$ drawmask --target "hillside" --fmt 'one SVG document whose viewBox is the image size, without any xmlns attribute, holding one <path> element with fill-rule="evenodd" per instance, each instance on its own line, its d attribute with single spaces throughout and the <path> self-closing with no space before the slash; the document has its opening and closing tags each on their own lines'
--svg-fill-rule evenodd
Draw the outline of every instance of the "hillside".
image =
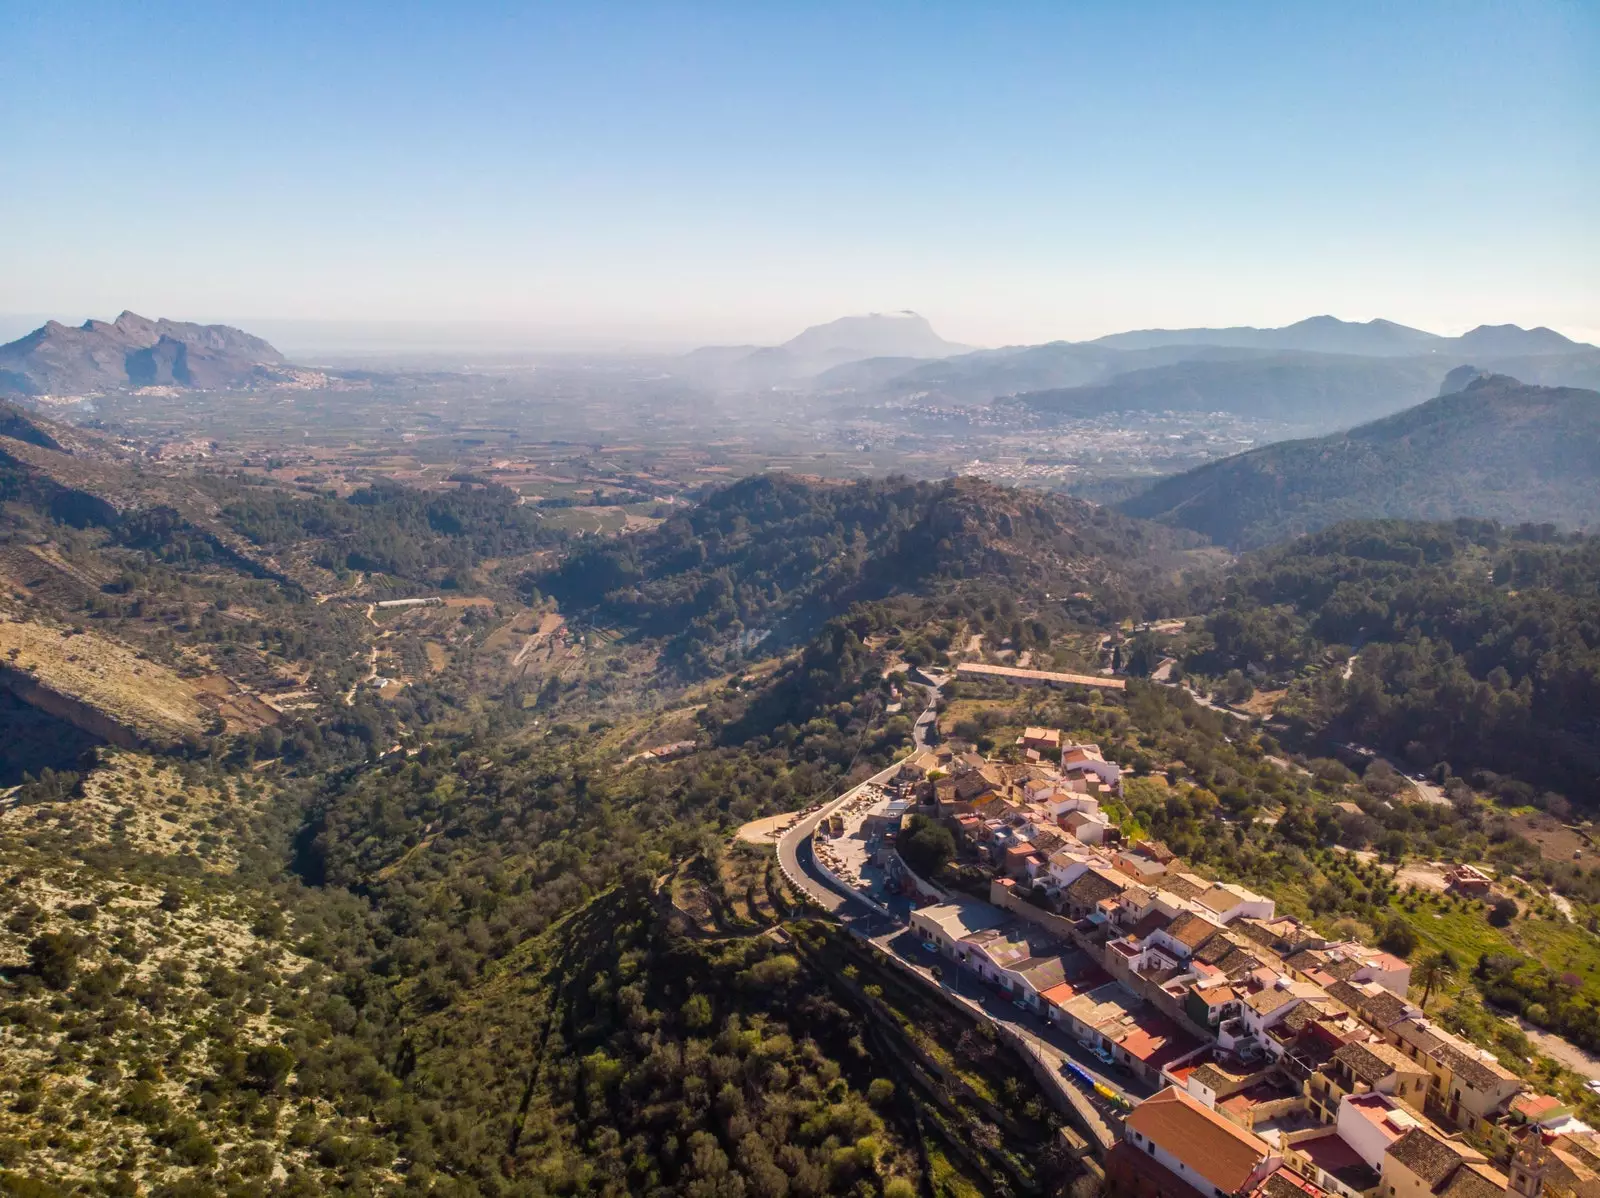
<svg viewBox="0 0 1600 1198">
<path fill-rule="evenodd" d="M 1596 348 L 1575 342 L 1547 328 L 1523 329 L 1515 325 L 1481 325 L 1454 339 L 1380 319 L 1354 323 L 1325 315 L 1312 317 L 1281 328 L 1232 327 L 1228 328 L 1151 329 L 1112 334 L 1098 339 L 1093 343 L 1125 350 L 1177 345 L 1223 347 L 1400 357 L 1428 353 L 1475 355 L 1479 357 L 1569 353 Z"/>
<path fill-rule="evenodd" d="M 76 328 L 52 321 L 17 340 L 0 347 L 0 393 L 43 394 L 78 394 L 100 390 L 160 385 L 213 389 L 235 386 L 263 377 L 263 368 L 283 364 L 282 355 L 264 340 L 231 327 L 146 318 L 126 310 L 111 322 L 90 319 Z"/>
<path fill-rule="evenodd" d="M 1228 412 L 1244 416 L 1330 428 L 1383 415 L 1436 394 L 1443 366 L 1425 359 L 1360 357 L 1350 355 L 1295 352 L 1219 360 L 1193 360 L 1129 371 L 1100 384 L 1018 395 L 1014 403 L 1040 415 L 1078 417 L 1133 411 Z"/>
<path fill-rule="evenodd" d="M 855 602 L 926 591 L 933 583 L 983 582 L 1026 593 L 1086 594 L 1088 603 L 1120 608 L 1135 586 L 1151 583 L 1176 558 L 1181 543 L 1084 501 L 999 487 L 969 478 L 931 484 L 898 479 L 845 484 L 786 475 L 763 475 L 736 482 L 649 533 L 580 549 L 555 570 L 529 580 L 568 608 L 652 637 L 668 638 L 668 654 L 701 669 L 741 640 L 748 645 L 772 636 L 776 645 L 801 640 Z"/>
<path fill-rule="evenodd" d="M 1600 393 L 1572 388 L 1533 387 L 1503 375 L 1471 381 L 1463 391 L 1433 399 L 1399 414 L 1327 437 L 1275 444 L 1212 463 L 1164 481 L 1118 506 L 1123 513 L 1191 529 L 1229 546 L 1258 546 L 1348 519 L 1379 517 L 1440 520 L 1469 515 L 1509 522 L 1548 522 L 1567 527 L 1591 527 L 1600 515 Z"/>
</svg>

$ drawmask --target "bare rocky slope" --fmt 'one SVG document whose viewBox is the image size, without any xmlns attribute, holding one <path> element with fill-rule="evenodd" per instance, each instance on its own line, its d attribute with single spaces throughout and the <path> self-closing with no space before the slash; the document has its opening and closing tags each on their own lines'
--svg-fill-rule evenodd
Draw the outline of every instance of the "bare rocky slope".
<svg viewBox="0 0 1600 1198">
<path fill-rule="evenodd" d="M 0 393 L 41 394 L 73 394 L 133 387 L 164 385 L 210 389 L 233 387 L 270 376 L 270 368 L 284 364 L 283 356 L 265 340 L 231 327 L 147 318 L 126 310 L 111 322 L 91 319 L 75 327 L 51 321 L 16 341 L 0 346 Z"/>
</svg>

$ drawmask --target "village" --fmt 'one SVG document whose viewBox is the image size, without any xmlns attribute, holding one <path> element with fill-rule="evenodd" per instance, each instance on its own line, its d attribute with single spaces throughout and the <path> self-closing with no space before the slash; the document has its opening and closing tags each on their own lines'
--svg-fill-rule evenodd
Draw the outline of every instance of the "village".
<svg viewBox="0 0 1600 1198">
<path fill-rule="evenodd" d="M 1600 1194 L 1600 1137 L 1558 1098 L 1536 1092 L 1494 1056 L 1432 1021 L 1425 1012 L 1431 986 L 1413 998 L 1412 965 L 1390 952 L 1326 936 L 1275 909 L 1273 899 L 1200 875 L 1158 841 L 1126 838 L 1109 813 L 1121 792 L 1121 770 L 1094 745 L 1066 742 L 1055 729 L 1034 727 L 986 758 L 960 740 L 928 745 L 818 817 L 812 837 L 815 867 L 828 882 L 893 920 L 922 970 L 953 995 L 971 987 L 1043 1024 L 1100 1072 L 1061 1058 L 1060 1073 L 1091 1091 L 1118 1126 L 1102 1143 L 1107 1182 L 1118 1195 L 1157 1196 L 1484 1198 Z M 915 841 L 931 826 L 949 830 L 963 887 L 944 889 L 915 872 Z M 1453 892 L 1482 897 L 1492 880 L 1472 865 L 1459 865 L 1446 878 Z"/>
</svg>

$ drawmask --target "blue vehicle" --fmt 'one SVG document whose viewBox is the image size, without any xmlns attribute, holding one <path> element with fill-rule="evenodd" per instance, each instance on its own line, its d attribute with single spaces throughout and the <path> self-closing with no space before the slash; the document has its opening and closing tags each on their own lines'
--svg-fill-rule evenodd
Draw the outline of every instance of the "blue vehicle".
<svg viewBox="0 0 1600 1198">
<path fill-rule="evenodd" d="M 921 944 L 922 949 L 933 954 L 938 954 L 938 948 L 933 942 L 923 941 Z"/>
</svg>

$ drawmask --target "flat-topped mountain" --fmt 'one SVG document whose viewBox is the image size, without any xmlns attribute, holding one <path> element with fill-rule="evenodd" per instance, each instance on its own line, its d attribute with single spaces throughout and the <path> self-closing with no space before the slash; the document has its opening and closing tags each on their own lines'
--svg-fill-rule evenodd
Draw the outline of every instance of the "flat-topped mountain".
<svg viewBox="0 0 1600 1198">
<path fill-rule="evenodd" d="M 1450 376 L 1464 388 L 1351 430 L 1325 437 L 1274 444 L 1208 464 L 1162 482 L 1118 506 L 1125 513 L 1199 531 L 1224 544 L 1249 547 L 1312 531 L 1342 520 L 1376 517 L 1439 520 L 1466 516 L 1591 528 L 1600 520 L 1600 393 L 1575 388 L 1530 386 L 1504 375 L 1480 375 L 1469 367 Z"/>
<path fill-rule="evenodd" d="M 170 385 L 210 389 L 237 386 L 260 377 L 260 368 L 281 365 L 284 357 L 266 341 L 232 327 L 147 318 L 126 310 L 112 322 L 91 319 L 76 327 L 51 321 L 16 341 L 0 346 L 0 391 L 24 394 L 70 394 L 154 385 Z"/>
</svg>

